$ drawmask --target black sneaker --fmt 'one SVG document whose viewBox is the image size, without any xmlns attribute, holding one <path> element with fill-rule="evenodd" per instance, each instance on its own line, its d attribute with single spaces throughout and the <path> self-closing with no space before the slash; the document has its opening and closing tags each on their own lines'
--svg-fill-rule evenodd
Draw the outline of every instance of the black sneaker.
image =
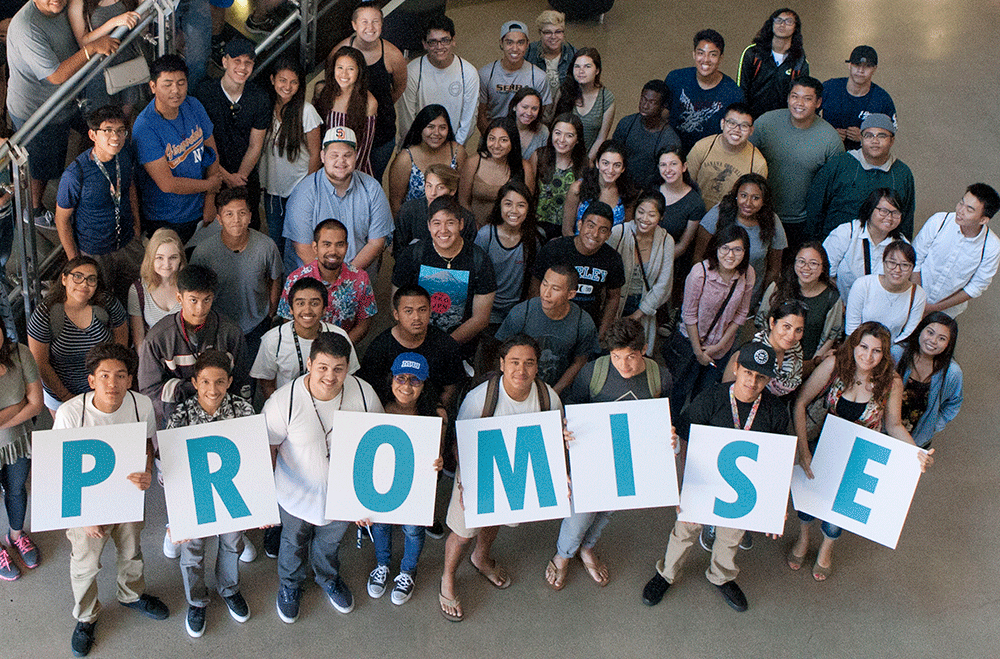
<svg viewBox="0 0 1000 659">
<path fill-rule="evenodd" d="M 703 525 L 699 538 L 699 543 L 704 550 L 711 552 L 715 541 L 715 526 Z"/>
<path fill-rule="evenodd" d="M 222 59 L 225 53 L 226 39 L 221 35 L 213 35 L 211 42 L 211 59 L 220 69 L 223 66 Z"/>
<path fill-rule="evenodd" d="M 439 520 L 435 519 L 433 525 L 429 527 L 426 527 L 426 535 L 434 539 L 439 539 L 444 538 L 445 530 L 442 524 Z"/>
<path fill-rule="evenodd" d="M 367 591 L 370 596 L 375 599 L 381 598 L 384 594 L 389 574 L 389 568 L 385 565 L 378 565 L 370 574 L 367 583 Z"/>
<path fill-rule="evenodd" d="M 185 627 L 188 634 L 193 638 L 199 638 L 204 634 L 205 628 L 205 623 L 206 607 L 200 607 L 192 605 L 188 608 Z"/>
<path fill-rule="evenodd" d="M 744 550 L 748 550 L 752 549 L 754 544 L 753 539 L 751 532 L 745 531 L 739 543 L 738 548 Z"/>
<path fill-rule="evenodd" d="M 280 619 L 287 624 L 291 624 L 295 622 L 299 614 L 299 602 L 301 594 L 301 589 L 288 587 L 280 585 L 276 603 L 277 611 Z"/>
<path fill-rule="evenodd" d="M 252 14 L 248 16 L 245 22 L 246 27 L 249 32 L 257 34 L 269 34 L 277 28 L 279 24 L 279 20 L 277 16 L 272 13 L 268 13 L 260 20 L 256 19 Z"/>
<path fill-rule="evenodd" d="M 138 611 L 151 618 L 157 620 L 161 620 L 166 619 L 169 615 L 169 611 L 166 605 L 156 597 L 144 594 L 136 601 L 127 603 L 121 602 L 122 605 L 131 609 Z"/>
<path fill-rule="evenodd" d="M 229 610 L 231 617 L 238 622 L 243 623 L 250 619 L 250 612 L 247 604 L 242 594 L 238 592 L 233 595 L 223 598 Z"/>
<path fill-rule="evenodd" d="M 660 602 L 671 584 L 664 579 L 658 572 L 649 580 L 644 588 L 642 595 L 643 603 L 649 606 L 655 606 Z"/>
<path fill-rule="evenodd" d="M 281 525 L 268 528 L 264 531 L 263 547 L 265 554 L 268 558 L 276 559 L 279 553 L 281 533 Z"/>
<path fill-rule="evenodd" d="M 391 602 L 396 605 L 401 605 L 407 602 L 412 595 L 415 583 L 411 574 L 404 572 L 400 572 L 394 580 L 394 587 L 391 593 Z"/>
<path fill-rule="evenodd" d="M 77 657 L 86 657 L 90 652 L 94 643 L 94 639 L 95 623 L 78 622 L 71 637 L 71 647 L 73 655 Z"/>
<path fill-rule="evenodd" d="M 744 594 L 738 585 L 733 581 L 729 581 L 717 587 L 728 604 L 735 610 L 742 613 L 748 609 L 748 603 Z"/>
<path fill-rule="evenodd" d="M 328 598 L 335 609 L 342 614 L 348 614 L 354 609 L 354 602 L 352 594 L 346 584 L 338 577 L 334 583 L 325 588 Z"/>
</svg>

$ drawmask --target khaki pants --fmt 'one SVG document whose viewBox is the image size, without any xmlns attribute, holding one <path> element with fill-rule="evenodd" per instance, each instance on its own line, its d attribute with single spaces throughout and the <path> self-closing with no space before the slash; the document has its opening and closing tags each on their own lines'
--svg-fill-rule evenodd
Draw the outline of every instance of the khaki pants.
<svg viewBox="0 0 1000 659">
<path fill-rule="evenodd" d="M 117 557 L 117 599 L 124 604 L 137 601 L 144 590 L 143 561 L 140 545 L 140 537 L 144 524 L 140 521 L 106 526 L 103 538 L 92 538 L 86 535 L 84 528 L 70 528 L 66 533 L 72 546 L 70 567 L 72 588 L 75 601 L 73 615 L 78 621 L 90 623 L 96 620 L 101 608 L 98 598 L 97 576 L 101 568 L 100 557 L 109 538 L 115 542 Z"/>
<path fill-rule="evenodd" d="M 740 572 L 735 563 L 735 557 L 744 531 L 716 526 L 716 538 L 713 545 L 710 564 L 705 576 L 712 583 L 718 586 L 735 579 Z M 677 521 L 670 535 L 665 555 L 656 565 L 657 572 L 669 583 L 673 583 L 683 564 L 688 550 L 697 543 L 703 525 Z"/>
</svg>

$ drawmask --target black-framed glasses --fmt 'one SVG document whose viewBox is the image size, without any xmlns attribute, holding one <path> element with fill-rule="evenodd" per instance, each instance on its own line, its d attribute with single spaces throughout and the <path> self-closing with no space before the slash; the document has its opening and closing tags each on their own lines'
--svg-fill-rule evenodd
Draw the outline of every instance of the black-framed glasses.
<svg viewBox="0 0 1000 659">
<path fill-rule="evenodd" d="M 777 25 L 794 25 L 796 19 L 792 18 L 783 18 L 779 16 L 773 19 L 773 23 Z"/>
<path fill-rule="evenodd" d="M 439 39 L 426 39 L 424 43 L 425 43 L 428 48 L 440 47 L 445 46 L 450 46 L 453 41 L 453 37 L 446 37 Z"/>
<path fill-rule="evenodd" d="M 423 380 L 412 374 L 401 374 L 394 375 L 393 380 L 396 384 L 403 386 L 409 385 L 410 386 L 419 386 L 423 384 Z"/>
<path fill-rule="evenodd" d="M 120 137 L 126 137 L 129 133 L 129 129 L 124 127 L 120 128 L 100 128 L 96 129 L 96 132 L 100 132 L 110 137 L 112 135 L 116 135 Z"/>
<path fill-rule="evenodd" d="M 77 271 L 68 273 L 74 283 L 79 284 L 85 283 L 91 286 L 96 287 L 98 284 L 98 275 L 86 275 Z"/>
</svg>

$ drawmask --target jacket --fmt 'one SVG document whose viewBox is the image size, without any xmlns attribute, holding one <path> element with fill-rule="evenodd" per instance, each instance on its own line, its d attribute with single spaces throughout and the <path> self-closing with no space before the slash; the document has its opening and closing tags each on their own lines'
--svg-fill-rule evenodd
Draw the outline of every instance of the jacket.
<svg viewBox="0 0 1000 659">
<path fill-rule="evenodd" d="M 952 360 L 946 369 L 934 373 L 931 377 L 927 408 L 914 428 L 911 435 L 917 446 L 925 448 L 930 444 L 934 434 L 941 431 L 947 423 L 953 420 L 959 412 L 963 401 L 963 373 L 958 363 Z M 892 357 L 898 362 L 904 351 L 903 347 L 897 344 L 892 346 Z M 904 384 L 909 377 L 911 369 L 906 368 L 903 377 Z"/>
<path fill-rule="evenodd" d="M 651 356 L 656 337 L 656 311 L 668 298 L 672 289 L 674 239 L 661 227 L 657 226 L 654 230 L 653 244 L 649 260 L 644 266 L 649 288 L 644 285 L 639 307 L 643 314 L 642 322 L 647 344 L 647 355 Z M 620 291 L 616 317 L 620 317 L 624 308 L 632 282 L 632 278 L 636 263 L 635 236 L 635 222 L 631 221 L 614 227 L 608 242 L 621 255 L 626 279 Z"/>
<path fill-rule="evenodd" d="M 809 66 L 804 54 L 797 58 L 786 57 L 781 65 L 777 65 L 769 48 L 766 53 L 761 53 L 754 43 L 742 52 L 738 73 L 737 84 L 743 91 L 755 119 L 767 111 L 786 108 L 788 95 L 791 89 L 792 83 L 796 78 L 809 75 Z"/>
</svg>

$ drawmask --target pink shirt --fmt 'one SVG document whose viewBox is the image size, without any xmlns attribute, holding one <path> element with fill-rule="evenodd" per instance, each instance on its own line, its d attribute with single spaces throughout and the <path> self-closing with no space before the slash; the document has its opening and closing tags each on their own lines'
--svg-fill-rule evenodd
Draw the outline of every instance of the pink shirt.
<svg viewBox="0 0 1000 659">
<path fill-rule="evenodd" d="M 708 260 L 693 266 L 686 279 L 682 311 L 681 333 L 688 338 L 687 325 L 697 324 L 703 347 L 717 344 L 730 324 L 742 325 L 747 320 L 755 279 L 755 273 L 752 266 L 748 266 L 747 272 L 735 280 L 735 289 L 725 309 L 709 335 L 705 338 L 704 333 L 712 323 L 721 305 L 728 295 L 733 282 L 725 282 L 716 270 L 708 269 Z M 736 335 L 724 348 L 729 350 Z"/>
</svg>

